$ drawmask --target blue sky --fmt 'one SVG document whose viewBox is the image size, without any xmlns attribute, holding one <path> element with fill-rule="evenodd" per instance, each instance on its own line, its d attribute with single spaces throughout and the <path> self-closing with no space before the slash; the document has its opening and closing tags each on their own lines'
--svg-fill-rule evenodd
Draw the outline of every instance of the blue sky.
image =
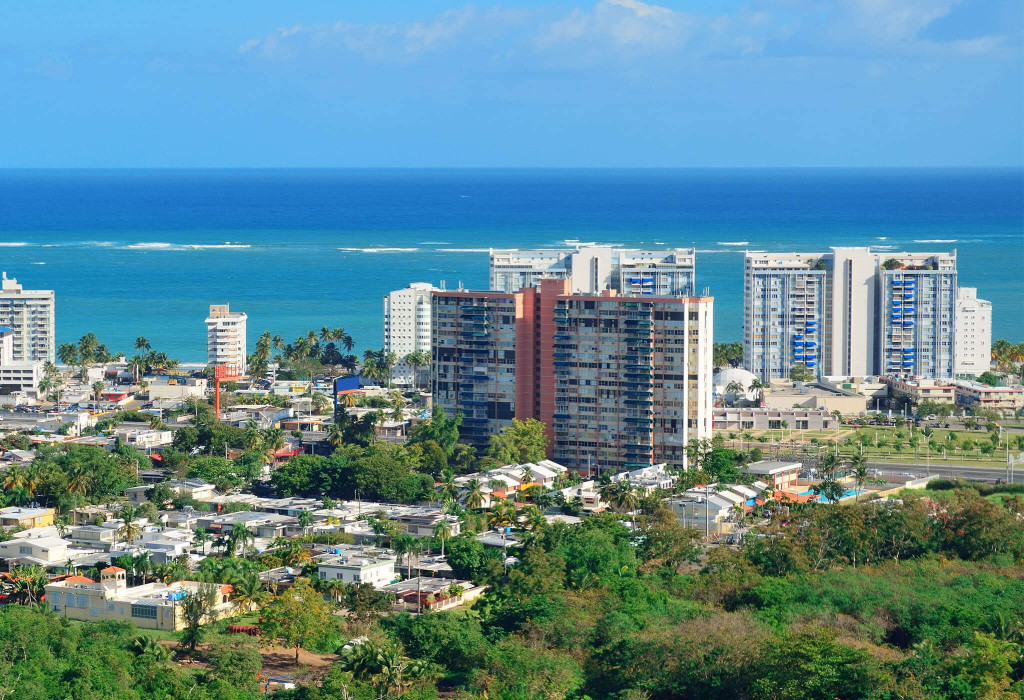
<svg viewBox="0 0 1024 700">
<path fill-rule="evenodd" d="M 432 0 L 373 2 L 93 2 L 6 3 L 0 17 L 0 167 L 435 166 L 1024 166 L 1024 57 L 1020 0 L 664 0 L 659 5 L 632 0 L 553 3 L 515 1 L 502 5 L 464 5 Z"/>
</svg>

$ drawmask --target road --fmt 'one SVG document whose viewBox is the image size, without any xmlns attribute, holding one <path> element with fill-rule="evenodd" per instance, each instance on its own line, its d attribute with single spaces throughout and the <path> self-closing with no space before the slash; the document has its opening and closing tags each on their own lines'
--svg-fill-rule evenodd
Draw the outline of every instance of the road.
<svg viewBox="0 0 1024 700">
<path fill-rule="evenodd" d="M 1000 479 L 1007 480 L 1007 470 L 1005 466 L 1000 467 L 990 465 L 980 466 L 961 464 L 941 464 L 921 462 L 917 463 L 900 463 L 868 461 L 869 468 L 881 471 L 883 477 L 893 477 L 904 472 L 917 474 L 921 476 L 929 475 L 940 477 L 955 477 L 993 481 Z M 1024 483 L 1024 466 L 1019 466 L 1015 469 L 1013 481 L 1017 483 Z"/>
</svg>

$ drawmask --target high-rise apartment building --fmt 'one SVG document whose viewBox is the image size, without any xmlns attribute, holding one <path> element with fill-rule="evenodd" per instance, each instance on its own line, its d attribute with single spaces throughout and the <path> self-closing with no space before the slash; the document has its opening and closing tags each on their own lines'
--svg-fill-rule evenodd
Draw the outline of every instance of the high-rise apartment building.
<svg viewBox="0 0 1024 700">
<path fill-rule="evenodd" d="M 486 449 L 490 435 L 496 434 L 516 416 L 516 341 L 517 319 L 523 315 L 523 294 L 480 291 L 454 291 L 437 291 L 432 293 L 431 346 L 431 388 L 434 405 L 443 407 L 451 417 L 461 410 L 463 414 L 461 433 L 462 440 L 480 450 Z"/>
<path fill-rule="evenodd" d="M 0 324 L 13 330 L 11 362 L 55 361 L 54 321 L 54 292 L 50 290 L 26 290 L 13 278 L 8 278 L 4 271 L 0 288 Z"/>
<path fill-rule="evenodd" d="M 744 286 L 744 366 L 763 380 L 789 377 L 795 369 L 807 371 L 816 376 L 859 376 L 882 374 L 952 377 L 956 276 L 955 253 L 873 253 L 867 248 L 833 248 L 830 253 L 778 253 L 748 252 L 745 257 Z"/>
<path fill-rule="evenodd" d="M 392 380 L 399 385 L 417 385 L 416 367 L 412 367 L 405 361 L 405 357 L 415 351 L 429 352 L 431 348 L 431 291 L 441 291 L 428 283 L 412 283 L 406 288 L 391 292 L 383 297 L 384 347 L 385 351 L 397 353 L 398 363 L 392 368 Z"/>
<path fill-rule="evenodd" d="M 695 249 L 663 250 L 659 251 L 622 249 L 606 246 L 588 246 L 571 249 L 544 249 L 528 251 L 506 250 L 490 250 L 490 289 L 507 292 L 537 286 L 540 279 L 549 278 L 570 280 L 571 290 L 576 293 L 597 294 L 609 288 L 621 295 L 671 296 L 693 296 L 695 286 Z"/>
<path fill-rule="evenodd" d="M 959 288 L 957 292 L 954 343 L 954 352 L 955 356 L 954 371 L 956 376 L 977 376 L 989 370 L 991 365 L 992 306 L 991 302 L 977 298 L 977 288 Z"/>
<path fill-rule="evenodd" d="M 954 374 L 954 344 L 957 284 L 956 254 L 916 254 L 879 255 L 878 284 L 878 318 L 876 374 L 941 378 L 952 378 Z"/>
<path fill-rule="evenodd" d="M 207 327 L 207 342 L 208 364 L 212 366 L 219 365 L 228 366 L 233 374 L 243 375 L 247 368 L 246 322 L 247 314 L 240 312 L 230 312 L 229 305 L 211 305 L 206 323 Z"/>
<path fill-rule="evenodd" d="M 573 294 L 569 279 L 542 279 L 537 286 L 514 292 L 433 292 L 433 400 L 450 414 L 463 411 L 463 439 L 480 448 L 514 418 L 536 418 L 547 426 L 553 459 L 571 468 L 615 471 L 663 462 L 686 465 L 685 447 L 691 439 L 711 437 L 712 298 L 619 296 L 613 289 L 597 294 Z"/>
<path fill-rule="evenodd" d="M 744 367 L 762 379 L 789 376 L 793 367 L 802 366 L 818 374 L 826 302 L 826 273 L 824 262 L 820 255 L 795 253 L 789 254 L 748 253 L 745 258 L 744 293 Z"/>
</svg>

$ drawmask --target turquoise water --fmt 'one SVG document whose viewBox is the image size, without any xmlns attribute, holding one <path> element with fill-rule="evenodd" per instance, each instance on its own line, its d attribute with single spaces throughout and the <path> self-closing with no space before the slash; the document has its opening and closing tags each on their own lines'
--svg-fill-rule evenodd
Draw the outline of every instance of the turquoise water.
<svg viewBox="0 0 1024 700">
<path fill-rule="evenodd" d="M 871 245 L 883 250 L 958 250 L 961 286 L 974 286 L 994 305 L 994 335 L 1024 339 L 1020 310 L 1024 295 L 1024 171 L 1018 170 L 438 170 L 0 171 L 0 267 L 27 287 L 56 290 L 58 341 L 68 341 L 92 330 L 113 349 L 129 350 L 137 334 L 147 335 L 155 348 L 189 361 L 205 356 L 205 317 L 210 303 L 226 303 L 248 314 L 250 346 L 263 329 L 290 339 L 312 328 L 345 326 L 360 348 L 382 344 L 381 296 L 414 280 L 485 288 L 489 247 L 563 246 L 567 239 L 641 247 L 697 247 L 697 287 L 714 294 L 716 340 L 741 339 L 742 253 L 745 249 L 806 250 L 838 245 Z"/>
<path fill-rule="evenodd" d="M 859 490 L 847 489 L 844 493 L 843 498 L 847 498 L 868 492 L 864 490 Z M 809 489 L 799 493 L 799 495 L 809 495 L 815 492 Z M 831 499 L 821 495 L 818 499 L 824 502 L 831 502 Z"/>
</svg>

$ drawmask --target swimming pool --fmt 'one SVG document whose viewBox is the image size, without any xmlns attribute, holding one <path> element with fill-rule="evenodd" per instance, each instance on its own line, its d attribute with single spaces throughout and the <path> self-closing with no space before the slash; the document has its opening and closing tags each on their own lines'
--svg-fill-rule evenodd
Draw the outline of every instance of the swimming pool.
<svg viewBox="0 0 1024 700">
<path fill-rule="evenodd" d="M 847 489 L 844 493 L 841 500 L 861 494 L 866 493 L 866 490 L 861 490 Z M 799 495 L 810 495 L 814 493 L 814 491 L 809 489 L 799 493 Z M 823 495 L 818 498 L 822 502 L 832 502 Z"/>
</svg>

